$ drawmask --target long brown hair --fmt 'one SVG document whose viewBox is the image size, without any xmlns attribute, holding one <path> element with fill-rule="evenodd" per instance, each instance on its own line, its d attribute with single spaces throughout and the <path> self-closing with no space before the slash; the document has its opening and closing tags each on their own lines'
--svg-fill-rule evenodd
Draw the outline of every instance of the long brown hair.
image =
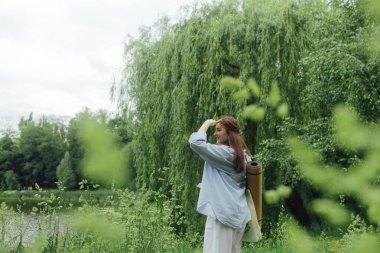
<svg viewBox="0 0 380 253">
<path fill-rule="evenodd" d="M 240 128 L 239 124 L 235 118 L 231 116 L 226 116 L 218 120 L 218 124 L 219 122 L 226 130 L 228 138 L 228 145 L 235 150 L 235 161 L 236 165 L 235 170 L 239 173 L 245 170 L 245 165 L 244 148 L 246 152 L 246 153 L 250 154 L 250 152 L 245 143 L 243 138 L 242 137 L 240 132 Z"/>
</svg>

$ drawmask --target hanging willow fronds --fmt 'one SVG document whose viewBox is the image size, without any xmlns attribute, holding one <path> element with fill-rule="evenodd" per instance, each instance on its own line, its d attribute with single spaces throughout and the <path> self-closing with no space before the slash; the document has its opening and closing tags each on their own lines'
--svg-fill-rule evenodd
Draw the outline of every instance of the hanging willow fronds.
<svg viewBox="0 0 380 253">
<path fill-rule="evenodd" d="M 248 145 L 254 148 L 264 139 L 276 137 L 277 127 L 281 120 L 276 115 L 293 117 L 301 124 L 314 118 L 317 107 L 309 108 L 305 103 L 318 101 L 304 91 L 314 91 L 323 84 L 318 81 L 327 70 L 320 71 L 319 60 L 327 62 L 330 48 L 334 48 L 341 53 L 343 60 L 348 53 L 358 62 L 363 61 L 351 51 L 355 46 L 355 36 L 365 24 L 357 20 L 355 24 L 350 22 L 361 15 L 339 6 L 329 6 L 326 1 L 268 0 L 237 0 L 203 5 L 190 11 L 188 16 L 171 25 L 167 18 L 142 31 L 139 38 L 128 41 L 125 47 L 125 73 L 120 89 L 119 103 L 121 110 L 134 101 L 130 107 L 135 119 L 136 160 L 138 183 L 153 189 L 166 188 L 167 192 L 174 189 L 178 199 L 183 204 L 183 213 L 195 227 L 200 218 L 194 214 L 197 196 L 196 185 L 200 181 L 201 169 L 201 162 L 194 157 L 189 150 L 187 140 L 190 134 L 207 118 L 217 118 L 223 115 L 233 115 L 242 121 L 244 104 L 240 103 L 233 98 L 230 91 L 223 89 L 220 85 L 220 80 L 226 76 L 238 77 L 244 84 L 251 78 L 257 80 L 248 82 L 248 88 L 243 95 L 245 100 L 252 91 L 255 95 L 248 100 L 248 104 L 255 103 L 266 112 L 264 120 L 255 124 L 243 124 Z M 277 83 L 277 89 L 281 92 L 282 101 L 277 97 L 269 98 L 275 105 L 282 104 L 277 111 L 267 107 L 267 95 L 273 82 Z M 344 80 L 330 70 L 329 75 L 341 84 Z M 355 69 L 354 76 L 364 74 L 364 70 Z M 157 176 L 164 167 L 172 168 L 161 175 Z M 344 13 L 353 13 L 357 16 L 350 16 Z M 323 58 L 312 57 L 315 53 Z M 367 92 L 375 94 L 369 87 Z"/>
</svg>

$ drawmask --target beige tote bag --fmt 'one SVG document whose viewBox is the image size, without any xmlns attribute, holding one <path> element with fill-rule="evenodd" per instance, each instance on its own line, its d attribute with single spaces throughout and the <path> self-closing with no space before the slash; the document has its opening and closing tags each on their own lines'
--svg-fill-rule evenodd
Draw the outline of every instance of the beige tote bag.
<svg viewBox="0 0 380 253">
<path fill-rule="evenodd" d="M 248 242 L 255 242 L 259 241 L 262 237 L 261 229 L 258 222 L 255 206 L 250 192 L 247 188 L 245 192 L 247 202 L 251 215 L 251 219 L 247 224 L 246 226 L 244 235 L 242 240 Z"/>
</svg>

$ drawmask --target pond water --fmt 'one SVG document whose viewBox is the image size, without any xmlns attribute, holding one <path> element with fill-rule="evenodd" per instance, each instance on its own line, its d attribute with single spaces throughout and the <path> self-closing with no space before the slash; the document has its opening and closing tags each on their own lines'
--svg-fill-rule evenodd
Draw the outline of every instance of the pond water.
<svg viewBox="0 0 380 253">
<path fill-rule="evenodd" d="M 83 205 L 83 202 L 78 198 L 63 199 L 39 198 L 26 197 L 22 196 L 13 198 L 8 196 L 4 198 L 4 194 L 2 199 L 0 195 L 0 242 L 4 242 L 8 245 L 14 245 L 11 247 L 16 247 L 21 240 L 24 246 L 34 242 L 39 236 L 48 237 L 58 233 L 61 234 L 68 233 L 66 226 L 69 220 L 70 212 L 77 210 L 77 208 Z M 93 205 L 105 205 L 103 198 L 94 198 L 86 199 L 86 203 Z"/>
<path fill-rule="evenodd" d="M 16 212 L 12 210 L 6 210 L 2 209 L 0 212 L 0 240 L 6 244 L 16 246 L 21 242 L 25 246 L 30 244 L 35 241 L 38 237 L 42 236 L 46 238 L 57 233 L 62 234 L 67 233 L 66 226 L 68 214 L 64 212 L 49 215 L 38 213 L 33 214 L 32 212 L 28 214 L 24 213 Z"/>
</svg>

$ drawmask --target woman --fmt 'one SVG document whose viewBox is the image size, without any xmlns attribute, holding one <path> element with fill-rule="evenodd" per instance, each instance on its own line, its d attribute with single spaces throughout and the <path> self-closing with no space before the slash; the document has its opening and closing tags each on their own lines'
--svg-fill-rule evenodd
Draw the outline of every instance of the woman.
<svg viewBox="0 0 380 253">
<path fill-rule="evenodd" d="M 189 140 L 191 149 L 201 157 L 205 161 L 200 193 L 197 206 L 197 211 L 202 214 L 207 216 L 204 237 L 204 253 L 231 253 L 240 252 L 245 227 L 247 222 L 252 218 L 248 208 L 245 195 L 245 164 L 247 158 L 245 152 L 249 152 L 240 134 L 240 128 L 238 123 L 232 116 L 227 116 L 217 121 L 210 119 L 206 120 L 199 129 L 199 130 L 191 135 Z M 207 128 L 216 126 L 215 135 L 217 143 L 213 144 L 207 143 Z"/>
</svg>

